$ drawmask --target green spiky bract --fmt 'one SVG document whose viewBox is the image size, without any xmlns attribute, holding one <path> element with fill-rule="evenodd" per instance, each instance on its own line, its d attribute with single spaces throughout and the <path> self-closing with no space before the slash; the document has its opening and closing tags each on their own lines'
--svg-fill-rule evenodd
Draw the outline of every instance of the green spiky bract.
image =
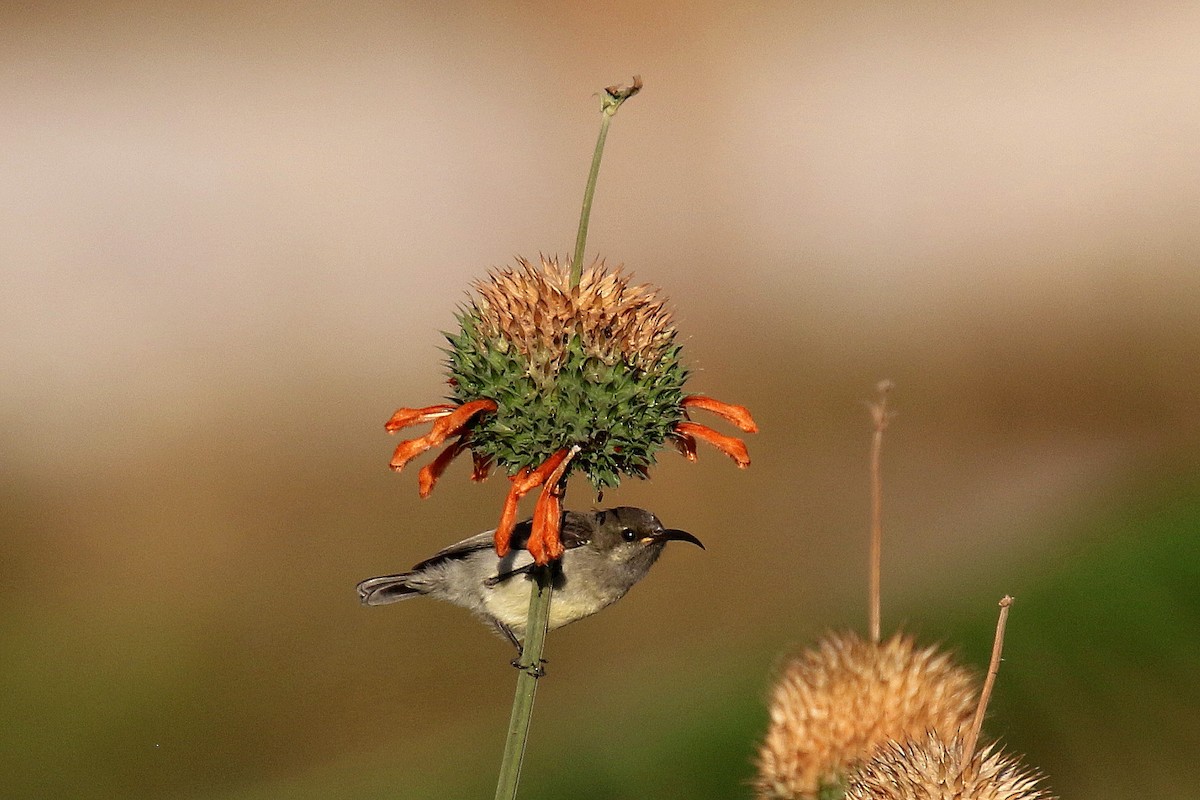
<svg viewBox="0 0 1200 800">
<path fill-rule="evenodd" d="M 687 371 L 679 361 L 680 346 L 668 346 L 653 364 L 633 364 L 622 358 L 604 358 L 589 351 L 575 334 L 555 358 L 536 353 L 527 356 L 502 337 L 485 337 L 473 313 L 460 314 L 461 332 L 456 335 L 447 334 L 450 372 L 456 403 L 486 398 L 497 402 L 497 411 L 479 416 L 469 431 L 470 448 L 478 455 L 489 457 L 512 474 L 523 468 L 534 469 L 556 451 L 576 444 L 582 447 L 570 465 L 586 474 L 596 488 L 616 487 L 622 475 L 644 476 L 675 424 L 684 418 L 681 405 Z"/>
</svg>

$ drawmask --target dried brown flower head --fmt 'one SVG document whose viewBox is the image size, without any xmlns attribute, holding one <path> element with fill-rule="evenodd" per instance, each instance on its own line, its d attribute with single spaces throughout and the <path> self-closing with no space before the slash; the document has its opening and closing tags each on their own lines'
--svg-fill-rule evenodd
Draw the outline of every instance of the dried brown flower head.
<svg viewBox="0 0 1200 800">
<path fill-rule="evenodd" d="M 920 736 L 930 729 L 950 739 L 971 722 L 978 695 L 978 682 L 971 672 L 956 664 L 949 655 L 932 647 L 917 649 L 912 638 L 898 634 L 879 644 L 873 644 L 852 633 L 836 633 L 825 636 L 818 644 L 794 657 L 785 667 L 771 694 L 769 728 L 757 756 L 758 774 L 755 783 L 759 798 L 817 798 L 842 785 L 849 771 L 868 758 L 875 749 L 886 742 Z"/>
<path fill-rule="evenodd" d="M 598 263 L 583 271 L 579 286 L 571 289 L 569 267 L 549 258 L 537 267 L 520 258 L 517 266 L 494 270 L 488 279 L 475 281 L 473 287 L 479 295 L 469 311 L 478 319 L 479 333 L 488 340 L 514 346 L 524 357 L 537 360 L 539 368 L 556 370 L 567 357 L 571 336 L 577 336 L 584 352 L 610 365 L 623 360 L 634 366 L 647 367 L 656 364 L 669 350 L 677 333 L 665 301 L 650 284 L 632 285 L 619 267 L 610 271 Z"/>
<path fill-rule="evenodd" d="M 993 745 L 976 752 L 965 769 L 961 768 L 963 745 L 961 738 L 946 740 L 932 731 L 923 737 L 885 744 L 867 761 L 847 778 L 845 800 L 1052 800 L 1053 796 L 1040 785 L 1043 776 L 1024 765 L 1018 758 L 1004 753 Z"/>
</svg>

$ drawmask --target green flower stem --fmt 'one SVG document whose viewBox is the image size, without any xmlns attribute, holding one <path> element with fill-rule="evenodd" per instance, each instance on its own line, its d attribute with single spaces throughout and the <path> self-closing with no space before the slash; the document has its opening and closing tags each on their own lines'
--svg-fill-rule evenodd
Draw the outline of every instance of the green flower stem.
<svg viewBox="0 0 1200 800">
<path fill-rule="evenodd" d="M 585 190 L 574 255 L 571 265 L 570 284 L 572 288 L 579 286 L 582 275 L 582 266 L 593 199 L 603 152 L 608 131 L 612 118 L 624 101 L 638 92 L 642 87 L 641 79 L 635 75 L 631 87 L 612 86 L 605 89 L 602 98 L 602 116 L 600 129 Z"/>
<path fill-rule="evenodd" d="M 531 719 L 538 678 L 542 675 L 543 654 L 548 624 L 552 592 L 551 567 L 532 571 L 533 588 L 527 620 L 526 636 L 518 663 L 519 672 L 505 748 L 496 793 L 496 800 L 513 800 L 516 795 Z M 622 103 L 642 89 L 642 81 L 636 75 L 630 87 L 611 86 L 604 90 L 602 100 L 602 121 L 585 191 L 570 278 L 571 288 L 578 287 L 582 276 L 582 262 L 594 193 L 606 137 L 611 120 Z"/>
<path fill-rule="evenodd" d="M 538 680 L 543 673 L 541 665 L 547 631 L 550 604 L 553 591 L 549 567 L 536 569 L 531 573 L 532 591 L 524 645 L 517 664 L 519 672 L 503 759 L 495 797 L 499 800 L 513 800 L 516 796 Z"/>
</svg>

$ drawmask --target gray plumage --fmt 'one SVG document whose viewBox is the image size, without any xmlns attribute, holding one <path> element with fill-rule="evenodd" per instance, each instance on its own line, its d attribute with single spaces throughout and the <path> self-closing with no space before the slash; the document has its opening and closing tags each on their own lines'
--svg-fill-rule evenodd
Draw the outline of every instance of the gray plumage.
<svg viewBox="0 0 1200 800">
<path fill-rule="evenodd" d="M 685 531 L 666 529 L 652 513 L 635 507 L 621 507 L 587 513 L 566 511 L 563 516 L 561 537 L 565 552 L 555 568 L 549 626 L 552 630 L 594 614 L 623 597 L 632 586 L 646 575 L 668 541 L 687 541 L 704 548 L 700 540 Z M 515 526 L 510 551 L 504 558 L 497 557 L 493 548 L 493 531 L 484 532 L 450 546 L 414 566 L 408 573 L 371 578 L 357 585 L 363 605 L 383 605 L 423 594 L 465 607 L 516 644 L 524 638 L 529 605 L 532 558 L 524 548 L 531 531 L 530 519 Z"/>
</svg>

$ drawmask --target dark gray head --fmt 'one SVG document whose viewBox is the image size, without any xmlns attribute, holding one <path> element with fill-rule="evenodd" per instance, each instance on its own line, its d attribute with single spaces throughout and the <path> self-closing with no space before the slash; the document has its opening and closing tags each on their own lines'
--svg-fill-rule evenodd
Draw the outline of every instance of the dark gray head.
<svg viewBox="0 0 1200 800">
<path fill-rule="evenodd" d="M 641 573 L 649 569 L 668 541 L 686 541 L 703 548 L 703 544 L 693 535 L 685 531 L 665 528 L 655 515 L 646 510 L 634 507 L 617 507 L 594 513 L 592 530 L 586 547 L 605 555 L 613 561 Z"/>
</svg>

